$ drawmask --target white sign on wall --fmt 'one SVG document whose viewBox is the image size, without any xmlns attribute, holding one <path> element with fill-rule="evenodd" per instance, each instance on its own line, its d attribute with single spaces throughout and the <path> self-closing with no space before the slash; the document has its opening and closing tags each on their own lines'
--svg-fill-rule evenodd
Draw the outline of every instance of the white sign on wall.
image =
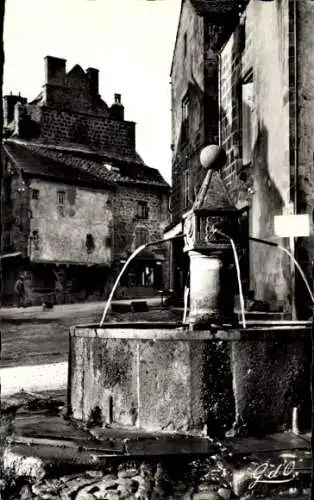
<svg viewBox="0 0 314 500">
<path fill-rule="evenodd" d="M 310 219 L 308 214 L 301 214 L 299 215 L 283 215 L 274 217 L 274 226 L 275 234 L 280 237 L 286 237 L 290 238 L 295 237 L 306 237 L 310 236 Z"/>
</svg>

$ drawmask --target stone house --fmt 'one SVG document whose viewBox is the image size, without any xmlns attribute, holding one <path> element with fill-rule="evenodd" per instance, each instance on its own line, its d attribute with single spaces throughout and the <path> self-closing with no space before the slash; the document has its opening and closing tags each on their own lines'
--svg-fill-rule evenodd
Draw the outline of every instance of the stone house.
<svg viewBox="0 0 314 500">
<path fill-rule="evenodd" d="M 314 43 L 311 27 L 314 17 L 314 3 L 307 0 L 300 2 L 296 0 L 254 0 L 239 2 L 231 0 L 183 0 L 174 51 L 171 72 L 172 106 L 173 191 L 171 203 L 172 221 L 165 234 L 178 234 L 182 229 L 181 219 L 192 203 L 204 175 L 200 167 L 199 152 L 204 145 L 215 143 L 223 146 L 227 154 L 227 161 L 221 175 L 236 207 L 243 212 L 243 229 L 252 236 L 288 245 L 274 234 L 274 215 L 308 213 L 313 222 L 314 193 L 313 188 L 314 87 L 313 78 L 314 64 L 310 56 Z M 253 290 L 257 299 L 267 301 L 272 309 L 290 310 L 295 289 L 299 317 L 308 317 L 310 313 L 306 299 L 306 290 L 293 275 L 287 256 L 278 250 L 252 242 L 242 246 L 243 253 L 242 272 L 247 290 Z M 313 235 L 296 241 L 295 255 L 311 280 Z M 179 249 L 172 245 L 172 276 L 178 263 L 184 269 L 186 261 Z"/>
<path fill-rule="evenodd" d="M 103 297 L 111 287 L 114 279 L 125 261 L 136 247 L 149 241 L 161 239 L 169 218 L 168 200 L 170 188 L 157 169 L 149 168 L 135 151 L 135 123 L 125 120 L 121 96 L 116 93 L 113 105 L 109 107 L 98 94 L 98 70 L 91 68 L 85 71 L 78 65 L 66 73 L 66 60 L 48 56 L 45 60 L 45 83 L 38 97 L 30 102 L 20 96 L 8 95 L 3 97 L 4 119 L 4 133 L 3 150 L 4 176 L 2 189 L 3 211 L 2 265 L 4 302 L 12 303 L 15 281 L 19 273 L 24 273 L 28 298 L 31 303 L 40 302 L 50 294 L 61 302 Z M 119 292 L 125 296 L 149 296 L 167 284 L 167 245 L 142 253 L 136 258 L 123 279 Z"/>
</svg>

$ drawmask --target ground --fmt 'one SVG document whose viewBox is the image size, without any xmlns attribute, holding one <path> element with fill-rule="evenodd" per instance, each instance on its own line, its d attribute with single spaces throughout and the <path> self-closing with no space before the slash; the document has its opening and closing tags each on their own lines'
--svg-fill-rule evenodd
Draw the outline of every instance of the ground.
<svg viewBox="0 0 314 500">
<path fill-rule="evenodd" d="M 44 311 L 41 307 L 19 308 L 9 308 L 0 310 L 2 343 L 1 362 L 1 368 L 17 366 L 24 366 L 40 364 L 65 362 L 68 358 L 68 338 L 70 326 L 77 324 L 100 323 L 105 304 L 101 302 L 56 306 L 51 310 Z M 160 313 L 153 309 L 146 313 L 123 313 L 123 320 L 154 319 L 154 314 L 160 319 Z M 160 303 L 160 298 L 148 300 L 150 308 L 155 307 Z M 117 319 L 118 315 L 111 315 L 110 320 Z"/>
<path fill-rule="evenodd" d="M 9 439 L 5 447 L 3 457 L 3 468 L 0 481 L 0 498 L 8 500 L 37 500 L 41 499 L 86 500 L 224 500 L 258 498 L 284 500 L 292 497 L 298 500 L 310 498 L 310 442 L 304 447 L 304 438 L 286 435 L 274 435 L 260 439 L 248 438 L 220 441 L 193 436 L 142 434 L 136 429 L 123 430 L 109 426 L 105 428 L 88 427 L 64 418 L 64 395 L 55 392 L 47 394 L 34 394 L 20 393 L 3 400 L 2 431 Z M 286 466 L 286 472 L 282 473 L 282 466 Z"/>
<path fill-rule="evenodd" d="M 73 470 L 72 464 L 59 468 L 50 466 L 48 473 L 41 461 L 28 460 L 46 450 L 51 461 L 52 447 L 47 441 L 52 440 L 51 425 L 60 433 L 54 439 L 66 440 L 66 421 L 62 420 L 63 424 L 53 425 L 56 416 L 49 396 L 23 393 L 10 399 L 2 398 L 2 413 L 0 421 L 0 448 L 7 444 L 5 438 L 13 433 L 20 437 L 20 443 L 13 440 L 5 455 L 6 476 L 0 480 L 0 498 L 8 500 L 32 500 L 60 498 L 71 500 L 113 499 L 160 500 L 172 499 L 189 500 L 227 500 L 233 498 L 232 487 L 238 488 L 237 498 L 256 498 L 258 494 L 265 498 L 284 498 L 306 499 L 310 497 L 309 480 L 309 459 L 310 452 L 305 447 L 301 454 L 288 444 L 289 436 L 284 436 L 287 460 L 293 458 L 300 466 L 301 479 L 271 490 L 260 484 L 252 491 L 248 491 L 247 485 L 248 479 L 247 470 L 250 461 L 255 468 L 259 462 L 283 460 L 283 455 L 278 452 L 278 438 L 274 447 L 274 439 L 266 440 L 267 447 L 259 458 L 256 445 L 261 446 L 261 442 L 250 441 L 249 445 L 254 451 L 248 463 L 248 456 L 251 452 L 246 448 L 245 455 L 240 451 L 241 461 L 235 464 L 233 486 L 230 482 L 230 475 L 222 458 L 223 452 L 228 459 L 229 454 L 218 446 L 214 453 L 201 456 L 167 456 L 166 447 L 161 449 L 159 440 L 159 456 L 152 457 L 149 446 L 144 456 L 135 458 L 118 455 L 104 458 L 102 463 L 94 462 L 83 465 L 83 470 Z M 99 323 L 104 309 L 104 303 L 89 303 L 55 307 L 44 312 L 41 308 L 13 309 L 1 309 L 2 349 L 2 367 L 0 371 L 2 386 L 5 390 L 3 374 L 8 370 L 14 370 L 21 375 L 19 383 L 25 384 L 23 370 L 36 368 L 56 385 L 56 372 L 67 365 L 69 327 L 74 324 Z M 107 318 L 111 321 L 177 319 L 171 312 L 160 307 L 160 298 L 151 304 L 148 312 L 134 313 L 113 313 Z M 64 462 L 67 451 L 84 461 L 84 448 L 81 443 L 74 451 L 69 442 L 60 444 L 59 453 Z M 94 430 L 87 444 L 87 456 L 96 456 L 94 450 L 91 455 L 90 448 L 97 449 L 97 439 Z M 36 469 L 38 475 L 32 478 L 18 477 L 24 466 L 30 467 L 33 473 Z M 40 453 L 36 453 L 36 439 L 44 443 Z M 115 444 L 125 449 L 125 437 Z M 230 448 L 233 456 L 240 455 L 235 446 Z M 58 370 L 49 377 L 48 366 Z M 141 438 L 138 442 L 142 453 L 145 447 Z M 48 419 L 45 400 L 52 414 Z M 60 412 L 60 398 L 57 398 L 57 407 Z M 66 386 L 66 369 L 62 385 Z M 306 478 L 302 480 L 302 475 L 306 468 Z M 65 401 L 63 391 L 61 407 Z M 26 455 L 26 462 L 21 462 Z"/>
</svg>

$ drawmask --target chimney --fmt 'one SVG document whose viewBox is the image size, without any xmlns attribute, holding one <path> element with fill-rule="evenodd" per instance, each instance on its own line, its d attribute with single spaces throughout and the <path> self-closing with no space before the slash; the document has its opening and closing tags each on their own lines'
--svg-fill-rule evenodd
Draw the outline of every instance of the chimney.
<svg viewBox="0 0 314 500">
<path fill-rule="evenodd" d="M 116 94 L 118 93 L 114 94 L 114 104 L 111 106 L 110 111 L 111 117 L 117 120 L 123 121 L 124 119 L 124 106 L 122 105 L 121 98 L 121 94 Z"/>
<path fill-rule="evenodd" d="M 24 104 L 20 102 L 17 102 L 14 108 L 14 120 L 15 126 L 14 135 L 22 136 L 23 134 L 21 128 L 22 122 L 27 113 L 26 108 Z"/>
<path fill-rule="evenodd" d="M 26 104 L 28 99 L 21 97 L 20 92 L 18 96 L 16 95 L 12 95 L 12 91 L 10 94 L 3 97 L 3 123 L 4 127 L 6 127 L 13 121 L 14 117 L 14 110 L 16 103 Z"/>
<path fill-rule="evenodd" d="M 45 56 L 45 84 L 58 85 L 62 86 L 65 84 L 66 68 L 66 60 L 64 59 L 54 57 L 50 56 Z"/>
<path fill-rule="evenodd" d="M 99 94 L 99 70 L 94 68 L 88 68 L 86 71 L 87 76 L 89 80 L 91 93 L 92 97 L 97 97 Z"/>
</svg>

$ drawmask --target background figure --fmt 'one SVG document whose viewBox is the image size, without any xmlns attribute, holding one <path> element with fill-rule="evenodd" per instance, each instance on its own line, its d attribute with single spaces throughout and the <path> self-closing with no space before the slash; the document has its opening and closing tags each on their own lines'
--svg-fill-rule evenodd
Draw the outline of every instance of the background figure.
<svg viewBox="0 0 314 500">
<path fill-rule="evenodd" d="M 15 286 L 15 287 L 17 306 L 18 307 L 24 306 L 25 298 L 25 291 L 24 278 L 25 277 L 21 276 L 17 279 Z"/>
</svg>

